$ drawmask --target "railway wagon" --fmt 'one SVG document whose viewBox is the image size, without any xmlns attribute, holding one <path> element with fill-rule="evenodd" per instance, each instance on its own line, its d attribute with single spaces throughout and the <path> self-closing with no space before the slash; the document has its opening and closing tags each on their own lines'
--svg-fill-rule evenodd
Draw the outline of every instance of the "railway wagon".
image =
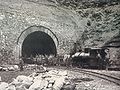
<svg viewBox="0 0 120 90">
<path fill-rule="evenodd" d="M 83 68 L 92 68 L 105 69 L 108 62 L 108 59 L 106 57 L 107 53 L 106 52 L 106 48 L 85 48 L 84 51 L 80 52 L 76 52 L 73 56 L 72 54 L 72 64 L 73 66 L 77 66 Z"/>
</svg>

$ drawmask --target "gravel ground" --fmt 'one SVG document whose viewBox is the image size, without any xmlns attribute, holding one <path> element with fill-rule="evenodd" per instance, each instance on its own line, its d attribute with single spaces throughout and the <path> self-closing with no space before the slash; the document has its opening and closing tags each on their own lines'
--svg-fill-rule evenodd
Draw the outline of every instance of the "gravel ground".
<svg viewBox="0 0 120 90">
<path fill-rule="evenodd" d="M 77 78 L 75 83 L 77 84 L 77 90 L 116 90 L 120 90 L 119 87 L 120 89 L 120 86 L 118 86 L 112 83 L 102 79 L 100 79 L 96 77 L 95 77 L 85 74 L 77 73 L 79 72 L 70 71 L 69 74 L 71 77 L 76 78 Z"/>
<path fill-rule="evenodd" d="M 67 70 L 68 74 L 68 75 L 73 82 L 74 83 L 76 84 L 76 89 L 78 90 L 120 90 L 119 87 L 120 89 L 120 86 L 118 86 L 111 82 L 109 82 L 105 80 L 95 77 L 85 74 L 73 71 L 71 71 Z M 14 78 L 15 78 L 19 75 L 29 75 L 35 71 L 27 70 L 25 70 L 21 72 L 19 71 L 12 71 L 4 72 L 0 72 L 0 75 L 2 79 L 2 81 L 9 82 L 11 82 L 13 77 Z M 52 69 L 54 68 L 50 68 L 48 69 Z M 64 70 L 66 69 L 62 69 L 60 70 Z M 113 72 L 115 75 L 117 72 L 116 73 Z M 54 69 L 56 69 L 55 67 Z"/>
<path fill-rule="evenodd" d="M 77 72 L 73 71 L 70 71 L 66 69 L 68 72 L 68 74 L 69 76 L 76 85 L 76 89 L 79 90 L 120 90 L 120 86 L 117 85 L 113 83 L 99 78 L 89 75 Z M 110 71 L 109 74 L 111 73 L 117 75 L 115 76 L 119 75 L 119 71 L 117 74 L 117 71 Z M 99 72 L 104 71 L 104 73 L 108 73 L 108 71 L 104 70 L 94 70 Z M 64 69 L 65 71 L 65 68 L 60 68 L 62 71 Z"/>
<path fill-rule="evenodd" d="M 10 83 L 11 82 L 13 78 L 15 78 L 19 75 L 26 75 L 27 76 L 31 74 L 32 73 L 34 72 L 30 70 L 26 70 L 24 71 L 1 71 L 0 74 L 1 79 L 3 82 L 7 82 Z"/>
</svg>

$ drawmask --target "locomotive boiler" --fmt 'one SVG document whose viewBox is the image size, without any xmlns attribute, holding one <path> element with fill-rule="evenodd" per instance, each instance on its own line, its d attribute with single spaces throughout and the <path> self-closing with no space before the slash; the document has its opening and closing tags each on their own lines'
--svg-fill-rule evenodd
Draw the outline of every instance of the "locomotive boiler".
<svg viewBox="0 0 120 90">
<path fill-rule="evenodd" d="M 106 48 L 84 48 L 84 50 L 80 52 L 76 52 L 73 56 L 72 54 L 72 64 L 73 66 L 77 66 L 83 68 L 92 68 L 105 69 L 107 64 L 108 64 L 109 60 L 110 59 L 106 57 L 108 53 L 107 54 L 108 49 Z"/>
</svg>

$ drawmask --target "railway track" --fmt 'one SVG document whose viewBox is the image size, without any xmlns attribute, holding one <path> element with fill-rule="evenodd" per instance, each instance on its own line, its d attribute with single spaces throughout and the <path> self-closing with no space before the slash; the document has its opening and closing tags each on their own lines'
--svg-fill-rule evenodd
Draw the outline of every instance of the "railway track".
<svg viewBox="0 0 120 90">
<path fill-rule="evenodd" d="M 120 86 L 120 78 L 109 75 L 104 74 L 96 72 L 83 69 L 75 68 L 71 69 L 73 72 L 73 70 L 77 72 L 86 74 L 100 78 L 106 80 L 115 84 L 119 86 Z"/>
<path fill-rule="evenodd" d="M 94 76 L 99 78 L 113 83 L 119 86 L 120 86 L 120 78 L 113 76 L 100 73 L 88 70 L 85 69 L 75 68 L 66 69 L 65 67 L 54 67 L 57 69 L 67 70 L 74 71 L 80 73 L 88 74 L 89 75 Z"/>
</svg>

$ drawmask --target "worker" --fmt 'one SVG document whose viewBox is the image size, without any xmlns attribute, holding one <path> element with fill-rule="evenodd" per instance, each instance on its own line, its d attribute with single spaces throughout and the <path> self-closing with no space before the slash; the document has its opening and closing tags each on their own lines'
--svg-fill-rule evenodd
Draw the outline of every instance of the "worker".
<svg viewBox="0 0 120 90">
<path fill-rule="evenodd" d="M 105 50 L 106 56 L 105 55 L 106 65 L 106 69 L 107 71 L 109 66 L 109 62 L 110 56 L 109 49 L 107 49 Z"/>
<path fill-rule="evenodd" d="M 20 71 L 23 71 L 23 68 L 24 62 L 21 56 L 20 59 L 19 65 Z"/>
</svg>

